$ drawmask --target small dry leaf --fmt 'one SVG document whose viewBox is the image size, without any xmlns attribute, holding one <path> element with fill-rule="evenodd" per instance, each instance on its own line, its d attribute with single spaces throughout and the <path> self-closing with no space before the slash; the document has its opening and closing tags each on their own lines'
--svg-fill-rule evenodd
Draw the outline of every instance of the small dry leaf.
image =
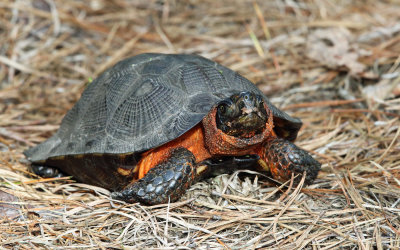
<svg viewBox="0 0 400 250">
<path fill-rule="evenodd" d="M 351 74 L 358 74 L 363 72 L 366 66 L 356 60 L 359 58 L 361 52 L 356 49 L 351 43 L 351 34 L 347 29 L 341 28 L 330 28 L 328 29 L 319 29 L 312 32 L 308 38 L 306 51 L 306 55 L 310 58 L 319 62 L 331 68 L 345 67 L 349 69 Z"/>
<path fill-rule="evenodd" d="M 20 214 L 19 209 L 20 211 L 20 206 L 13 203 L 18 202 L 19 202 L 19 199 L 15 196 L 4 191 L 0 190 L 0 218 L 6 218 L 10 219 L 18 217 Z"/>
<path fill-rule="evenodd" d="M 387 79 L 383 79 L 374 85 L 370 85 L 363 87 L 362 92 L 365 98 L 369 100 L 373 100 L 377 102 L 384 102 L 386 99 L 395 97 L 396 95 L 395 91 L 398 87 L 398 83 L 394 81 L 391 81 Z"/>
</svg>

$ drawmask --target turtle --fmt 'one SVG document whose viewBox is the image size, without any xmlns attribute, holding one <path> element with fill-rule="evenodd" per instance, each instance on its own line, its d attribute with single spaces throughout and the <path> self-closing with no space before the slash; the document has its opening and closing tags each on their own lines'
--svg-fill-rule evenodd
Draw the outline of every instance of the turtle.
<svg viewBox="0 0 400 250">
<path fill-rule="evenodd" d="M 250 169 L 267 172 L 277 181 L 282 182 L 289 180 L 294 176 L 296 181 L 305 174 L 305 184 L 311 184 L 316 178 L 321 166 L 310 154 L 293 143 L 302 125 L 301 120 L 291 116 L 274 106 L 256 85 L 238 73 L 216 62 L 195 54 L 168 54 L 146 53 L 124 59 L 105 71 L 88 85 L 75 105 L 65 115 L 57 132 L 47 140 L 25 151 L 24 154 L 31 163 L 30 170 L 42 177 L 73 176 L 77 181 L 102 187 L 111 191 L 111 198 L 131 203 L 139 202 L 143 204 L 152 205 L 176 201 L 195 182 L 203 178 L 240 169 Z"/>
</svg>

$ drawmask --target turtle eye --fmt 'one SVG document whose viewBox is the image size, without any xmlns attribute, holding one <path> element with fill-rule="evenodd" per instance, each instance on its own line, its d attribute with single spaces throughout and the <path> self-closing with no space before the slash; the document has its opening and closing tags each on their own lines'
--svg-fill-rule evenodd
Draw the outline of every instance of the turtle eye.
<svg viewBox="0 0 400 250">
<path fill-rule="evenodd" d="M 225 113 L 226 112 L 226 108 L 225 105 L 220 105 L 218 108 L 220 113 Z"/>
<path fill-rule="evenodd" d="M 257 100 L 259 107 L 264 107 L 264 99 L 263 101 L 262 97 L 258 96 L 257 99 Z"/>
</svg>

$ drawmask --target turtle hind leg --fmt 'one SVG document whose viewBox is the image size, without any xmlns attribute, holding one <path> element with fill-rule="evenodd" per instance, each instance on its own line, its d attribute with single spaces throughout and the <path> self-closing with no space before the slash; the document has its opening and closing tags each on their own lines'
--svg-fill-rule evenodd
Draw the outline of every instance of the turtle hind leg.
<svg viewBox="0 0 400 250">
<path fill-rule="evenodd" d="M 67 175 L 58 169 L 59 168 L 43 165 L 32 164 L 30 167 L 31 171 L 37 175 L 43 178 L 54 178 L 67 176 Z"/>
<path fill-rule="evenodd" d="M 165 161 L 150 169 L 144 177 L 126 187 L 122 191 L 113 192 L 110 196 L 114 199 L 122 200 L 130 203 L 139 202 L 150 205 L 172 202 L 178 199 L 189 187 L 196 179 L 195 157 L 190 151 L 184 148 L 177 148 L 172 151 L 170 157 Z"/>
<path fill-rule="evenodd" d="M 321 169 L 321 164 L 316 160 L 306 151 L 298 147 L 291 142 L 282 138 L 274 138 L 274 139 L 266 141 L 263 145 L 262 153 L 261 158 L 268 164 L 270 172 L 274 178 L 280 181 L 286 181 L 290 179 L 293 172 L 295 175 L 300 174 L 300 176 L 294 180 L 298 182 L 303 174 L 306 173 L 305 184 L 312 184 L 316 178 L 320 169 Z"/>
</svg>

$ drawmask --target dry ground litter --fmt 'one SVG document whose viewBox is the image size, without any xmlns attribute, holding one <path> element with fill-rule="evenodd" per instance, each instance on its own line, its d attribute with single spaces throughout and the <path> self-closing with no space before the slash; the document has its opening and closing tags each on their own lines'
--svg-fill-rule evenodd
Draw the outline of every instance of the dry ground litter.
<svg viewBox="0 0 400 250">
<path fill-rule="evenodd" d="M 147 248 L 170 249 L 248 249 L 257 248 L 280 249 L 400 249 L 400 4 L 399 0 L 373 1 L 328 0 L 272 1 L 247 0 L 135 1 L 113 0 L 68 1 L 54 0 L 2 0 L 0 4 L 0 201 L 0 249 L 64 249 L 71 248 L 126 249 Z M 87 84 L 104 70 L 123 58 L 146 52 L 175 53 L 197 53 L 238 71 L 256 84 L 279 107 L 303 120 L 304 124 L 297 140 L 298 145 L 310 151 L 323 165 L 317 181 L 311 186 L 277 184 L 267 177 L 252 172 L 224 175 L 197 183 L 178 202 L 150 207 L 109 200 L 109 191 L 77 182 L 69 178 L 39 179 L 28 171 L 29 164 L 22 154 L 23 150 L 46 139 L 56 131 L 64 114 L 72 107 Z"/>
</svg>

